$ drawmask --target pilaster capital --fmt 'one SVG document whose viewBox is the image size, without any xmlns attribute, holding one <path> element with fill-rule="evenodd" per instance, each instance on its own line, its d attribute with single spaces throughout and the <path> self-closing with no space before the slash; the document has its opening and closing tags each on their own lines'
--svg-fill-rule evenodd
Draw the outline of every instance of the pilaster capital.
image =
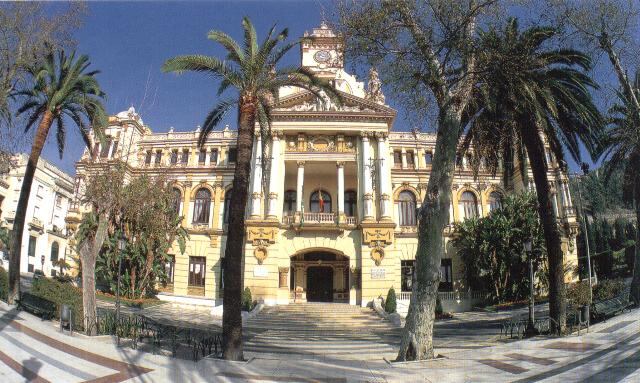
<svg viewBox="0 0 640 383">
<path fill-rule="evenodd" d="M 279 129 L 274 129 L 270 132 L 272 133 L 272 138 L 274 141 L 276 140 L 280 141 L 279 140 L 284 137 L 284 135 L 283 130 Z"/>
<path fill-rule="evenodd" d="M 367 131 L 362 131 L 361 130 L 360 135 L 363 141 L 368 141 L 370 136 L 371 136 L 371 133 Z"/>
<path fill-rule="evenodd" d="M 364 196 L 364 200 L 372 200 L 373 198 L 373 197 L 372 193 L 365 193 Z"/>
<path fill-rule="evenodd" d="M 297 164 L 298 168 L 304 168 L 305 162 L 306 161 L 297 161 Z"/>
<path fill-rule="evenodd" d="M 344 161 L 337 161 L 336 164 L 337 168 L 343 168 L 345 163 Z"/>
<path fill-rule="evenodd" d="M 377 132 L 374 134 L 376 138 L 380 141 L 384 142 L 386 139 L 388 135 L 387 133 L 383 132 Z"/>
<path fill-rule="evenodd" d="M 270 192 L 268 196 L 270 200 L 274 200 L 277 199 L 278 195 L 278 193 L 274 192 Z"/>
</svg>

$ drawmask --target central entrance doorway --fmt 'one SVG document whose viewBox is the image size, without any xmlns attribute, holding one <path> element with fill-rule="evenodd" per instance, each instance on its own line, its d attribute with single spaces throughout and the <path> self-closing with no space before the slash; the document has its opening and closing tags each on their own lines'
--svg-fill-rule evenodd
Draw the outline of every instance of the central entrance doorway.
<svg viewBox="0 0 640 383">
<path fill-rule="evenodd" d="M 309 302 L 333 302 L 333 269 L 330 267 L 314 266 L 307 268 L 307 292 L 306 297 Z"/>
<path fill-rule="evenodd" d="M 291 299 L 295 302 L 336 302 L 349 303 L 349 259 L 345 256 L 327 251 L 311 251 L 306 253 L 296 255 L 291 258 L 290 286 L 291 290 Z"/>
</svg>

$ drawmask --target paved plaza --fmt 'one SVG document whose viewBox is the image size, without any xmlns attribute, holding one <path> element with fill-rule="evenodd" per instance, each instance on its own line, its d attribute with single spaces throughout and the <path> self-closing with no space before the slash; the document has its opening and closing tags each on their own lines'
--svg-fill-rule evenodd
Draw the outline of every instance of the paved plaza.
<svg viewBox="0 0 640 383">
<path fill-rule="evenodd" d="M 635 310 L 591 327 L 590 332 L 558 339 L 541 337 L 536 339 L 506 342 L 493 342 L 491 346 L 472 348 L 437 347 L 437 352 L 443 358 L 425 362 L 390 364 L 382 357 L 363 360 L 334 357 L 330 355 L 293 355 L 278 358 L 268 354 L 254 354 L 247 363 L 236 363 L 204 358 L 197 362 L 137 351 L 127 347 L 117 348 L 112 337 L 98 337 L 90 339 L 84 336 L 61 334 L 55 323 L 41 320 L 27 313 L 15 311 L 2 302 L 0 308 L 0 382 L 121 382 L 125 381 L 150 382 L 406 382 L 553 382 L 631 382 L 640 380 L 640 310 Z"/>
</svg>

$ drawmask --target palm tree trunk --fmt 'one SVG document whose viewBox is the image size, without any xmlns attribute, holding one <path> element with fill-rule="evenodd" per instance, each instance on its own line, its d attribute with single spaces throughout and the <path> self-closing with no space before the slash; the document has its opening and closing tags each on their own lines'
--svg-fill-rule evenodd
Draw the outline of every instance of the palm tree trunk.
<svg viewBox="0 0 640 383">
<path fill-rule="evenodd" d="M 529 158 L 535 184 L 538 203 L 538 211 L 542 223 L 547 253 L 549 274 L 549 316 L 554 320 L 550 323 L 552 333 L 563 334 L 566 330 L 566 293 L 564 279 L 564 257 L 561 247 L 561 240 L 556 217 L 551 198 L 550 188 L 547 175 L 547 168 L 545 160 L 545 148 L 537 130 L 524 127 L 523 132 L 523 139 Z"/>
<path fill-rule="evenodd" d="M 245 214 L 248 195 L 248 191 L 255 124 L 256 106 L 256 99 L 254 95 L 242 94 L 239 108 L 237 149 L 237 160 L 234 175 L 233 186 L 229 209 L 229 220 L 224 258 L 223 325 L 223 358 L 229 360 L 243 360 L 241 301 L 243 282 L 243 272 L 242 268 L 245 227 Z"/>
<path fill-rule="evenodd" d="M 434 357 L 433 343 L 432 341 L 436 302 L 440 277 L 440 266 L 442 255 L 444 251 L 443 231 L 449 222 L 449 213 L 450 199 L 455 159 L 460 129 L 460 118 L 450 110 L 441 114 L 438 131 L 433 162 L 426 195 L 419 213 L 419 224 L 418 247 L 416 255 L 416 277 L 412 287 L 411 301 L 404 328 L 401 334 L 401 340 L 399 352 L 397 357 L 398 361 L 430 359 Z"/>
<path fill-rule="evenodd" d="M 54 119 L 54 114 L 47 110 L 44 114 L 38 126 L 31 152 L 27 164 L 14 220 L 9 268 L 9 285 L 8 300 L 9 304 L 13 304 L 19 297 L 20 291 L 20 275 L 21 253 L 21 246 L 30 193 L 38 161 L 46 141 L 47 136 Z"/>
</svg>

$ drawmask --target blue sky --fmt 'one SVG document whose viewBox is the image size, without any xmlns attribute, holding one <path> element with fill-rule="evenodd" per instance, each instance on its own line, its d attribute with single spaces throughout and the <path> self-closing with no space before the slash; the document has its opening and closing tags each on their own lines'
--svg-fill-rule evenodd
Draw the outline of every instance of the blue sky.
<svg viewBox="0 0 640 383">
<path fill-rule="evenodd" d="M 79 52 L 90 56 L 92 67 L 101 70 L 98 79 L 107 96 L 106 106 L 109 114 L 115 114 L 133 105 L 148 125 L 156 132 L 166 131 L 172 126 L 177 130 L 194 130 L 203 120 L 206 113 L 216 102 L 217 82 L 201 74 L 186 74 L 180 75 L 161 73 L 160 68 L 164 60 L 177 55 L 197 53 L 222 57 L 224 51 L 216 44 L 206 38 L 208 31 L 215 29 L 222 30 L 242 42 L 241 18 L 248 15 L 256 27 L 260 39 L 273 24 L 277 23 L 278 29 L 288 27 L 290 39 L 299 37 L 307 30 L 319 25 L 321 18 L 321 4 L 327 4 L 319 1 L 293 1 L 179 2 L 146 2 L 89 2 L 89 12 L 82 26 L 75 35 Z M 83 144 L 78 134 L 68 134 L 66 147 L 63 159 L 59 158 L 55 144 L 55 135 L 51 134 L 43 155 L 69 173 L 74 174 L 74 162 L 81 156 Z M 299 63 L 299 50 L 294 48 L 282 62 L 291 64 Z M 235 115 L 228 114 L 226 123 L 235 126 Z"/>
<path fill-rule="evenodd" d="M 162 73 L 159 68 L 166 59 L 178 55 L 195 53 L 222 57 L 224 52 L 219 46 L 206 38 L 208 31 L 215 29 L 222 30 L 242 42 L 241 18 L 248 15 L 255 25 L 260 38 L 276 22 L 279 28 L 288 27 L 290 39 L 298 38 L 306 31 L 319 25 L 324 6 L 327 14 L 331 14 L 332 2 L 325 0 L 292 1 L 205 1 L 187 2 L 183 1 L 157 2 L 148 1 L 130 2 L 90 2 L 84 24 L 75 34 L 79 52 L 90 56 L 92 68 L 101 70 L 99 81 L 107 95 L 106 106 L 109 114 L 115 114 L 133 105 L 147 124 L 156 132 L 167 131 L 171 126 L 179 131 L 194 130 L 203 120 L 206 113 L 216 102 L 217 81 L 200 74 L 188 74 L 179 75 Z M 69 132 L 64 157 L 60 160 L 55 143 L 55 135 L 51 134 L 42 156 L 74 175 L 74 163 L 80 158 L 84 145 L 78 134 Z M 388 97 L 386 102 L 400 111 L 394 130 L 407 130 L 412 126 L 403 119 L 401 106 Z M 283 64 L 299 64 L 299 49 L 294 49 L 283 59 Z M 236 114 L 230 113 L 224 122 L 234 127 Z M 605 81 L 615 83 L 615 78 L 611 77 Z M 598 67 L 609 69 L 606 62 Z M 48 5 L 55 9 L 61 3 Z M 602 76 L 601 72 L 596 74 L 596 78 Z M 362 68 L 362 79 L 366 68 Z M 575 164 L 569 163 L 575 169 Z"/>
</svg>

